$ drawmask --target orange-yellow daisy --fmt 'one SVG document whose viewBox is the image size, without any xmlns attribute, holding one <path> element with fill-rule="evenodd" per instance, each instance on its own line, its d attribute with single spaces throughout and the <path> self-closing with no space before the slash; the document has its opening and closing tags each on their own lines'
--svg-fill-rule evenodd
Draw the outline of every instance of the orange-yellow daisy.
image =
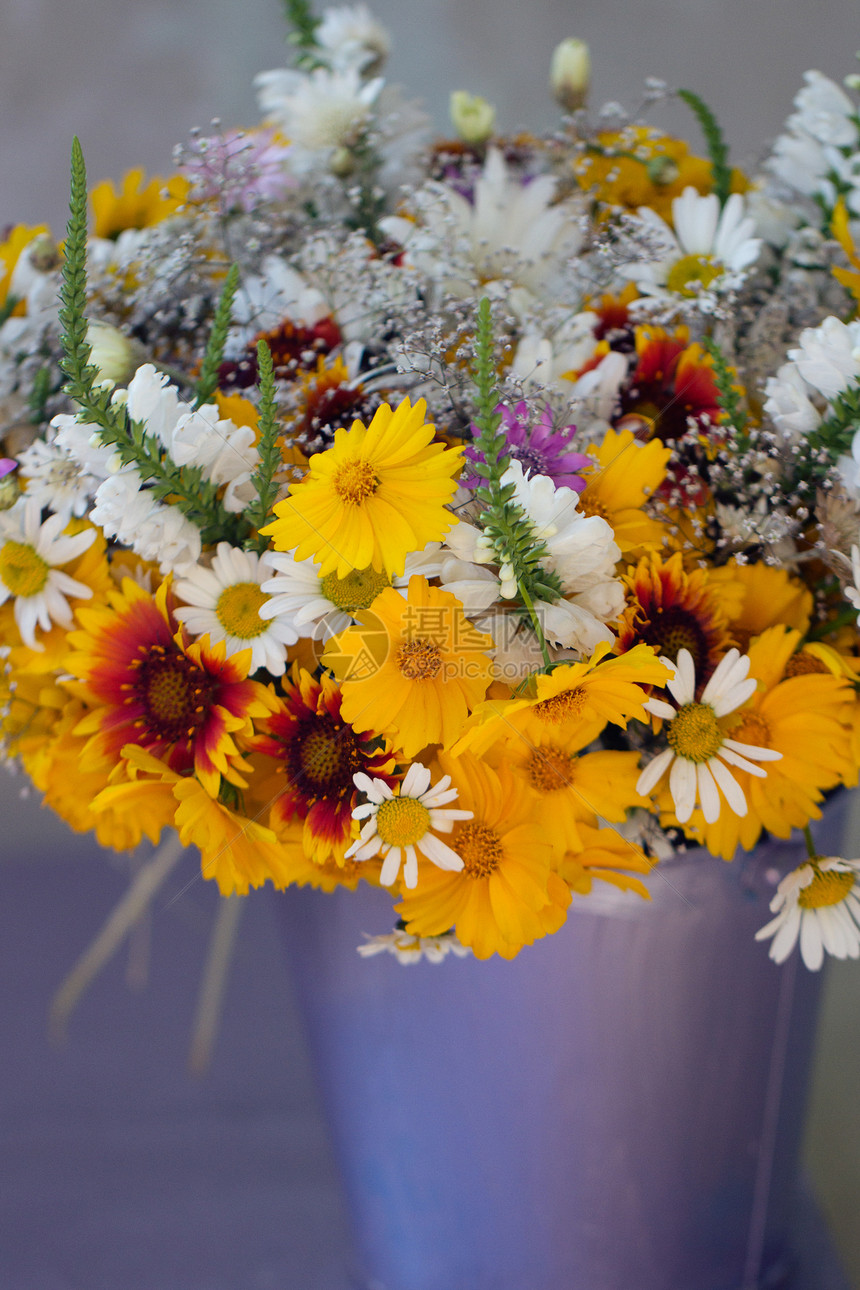
<svg viewBox="0 0 860 1290">
<path fill-rule="evenodd" d="M 178 174 L 165 179 L 155 176 L 147 182 L 144 169 L 139 167 L 126 172 L 118 189 L 109 179 L 94 186 L 89 195 L 94 217 L 93 236 L 108 239 L 115 238 L 126 229 L 143 229 L 159 223 L 177 210 L 185 200 L 190 189 L 190 182 Z"/>
<path fill-rule="evenodd" d="M 456 521 L 446 506 L 456 490 L 455 477 L 461 468 L 461 452 L 434 441 L 435 427 L 425 422 L 426 401 L 420 399 L 414 408 L 406 397 L 393 412 L 387 403 L 378 409 L 368 427 L 356 420 L 350 430 L 338 429 L 332 447 L 309 458 L 309 472 L 274 509 L 277 518 L 260 533 L 272 537 L 276 550 L 295 550 L 297 560 L 312 557 L 320 562 L 321 577 L 334 572 L 340 577 L 369 566 L 392 575 L 403 574 L 406 555 L 442 538 Z"/>
<path fill-rule="evenodd" d="M 656 439 L 643 443 L 636 440 L 631 430 L 618 432 L 609 427 L 600 446 L 587 449 L 596 462 L 592 469 L 583 471 L 586 481 L 585 489 L 580 493 L 580 508 L 586 515 L 599 515 L 610 524 L 616 541 L 623 554 L 645 544 L 661 544 L 665 531 L 663 525 L 643 510 L 646 501 L 659 487 L 664 480 L 671 450 Z"/>
<path fill-rule="evenodd" d="M 382 590 L 369 609 L 357 612 L 358 625 L 345 630 L 328 643 L 322 662 L 334 672 L 343 690 L 342 713 L 357 731 L 374 730 L 386 735 L 409 759 L 430 743 L 449 747 L 462 731 L 469 713 L 484 699 L 494 671 L 488 653 L 493 647 L 493 638 L 478 631 L 466 618 L 461 602 L 452 594 L 431 586 L 426 579 L 417 574 L 410 578 L 406 599 L 393 587 Z"/>
<path fill-rule="evenodd" d="M 730 620 L 730 631 L 737 645 L 743 652 L 751 640 L 773 626 L 782 625 L 797 629 L 802 635 L 808 630 L 813 607 L 813 595 L 801 580 L 787 570 L 760 562 L 740 564 L 731 559 L 726 565 L 710 570 L 708 580 L 721 597 L 728 588 L 732 598 L 724 600 L 724 607 Z M 738 601 L 738 587 L 741 593 Z"/>
<path fill-rule="evenodd" d="M 396 909 L 410 933 L 433 936 L 454 928 L 460 943 L 470 946 L 477 958 L 486 959 L 495 953 L 510 959 L 524 946 L 558 929 L 565 920 L 570 897 L 568 887 L 551 868 L 552 848 L 546 830 L 535 820 L 533 792 L 504 765 L 497 770 L 468 755 L 457 759 L 443 754 L 439 758 L 443 772 L 450 775 L 459 792 L 459 805 L 473 813 L 472 819 L 454 825 L 449 844 L 463 860 L 462 871 L 445 871 L 428 862 L 419 862 L 418 887 L 407 892 Z"/>
<path fill-rule="evenodd" d="M 697 811 L 690 824 L 711 852 L 730 859 L 738 845 L 749 851 L 757 842 L 763 830 L 782 838 L 820 816 L 820 807 L 825 791 L 855 778 L 851 725 L 855 705 L 854 690 L 849 680 L 828 670 L 816 672 L 805 669 L 793 674 L 790 666 L 800 639 L 800 633 L 777 624 L 752 642 L 749 649 L 750 673 L 758 682 L 758 689 L 745 707 L 737 711 L 729 732 L 733 741 L 771 749 L 782 754 L 781 759 L 767 764 L 767 778 L 757 778 L 740 769 L 733 771 L 746 799 L 749 808 L 745 817 L 722 811 L 717 822 L 708 826 Z"/>
<path fill-rule="evenodd" d="M 649 645 L 640 644 L 621 656 L 609 657 L 610 643 L 601 643 L 589 660 L 555 667 L 549 674 L 537 674 L 529 697 L 486 701 L 474 714 L 464 734 L 452 751 L 457 752 L 467 749 L 480 756 L 503 735 L 517 733 L 533 744 L 538 744 L 550 732 L 559 745 L 573 751 L 586 746 L 610 723 L 625 727 L 630 719 L 650 720 L 642 705 L 649 694 L 643 687 L 664 685 L 671 674 Z"/>
</svg>

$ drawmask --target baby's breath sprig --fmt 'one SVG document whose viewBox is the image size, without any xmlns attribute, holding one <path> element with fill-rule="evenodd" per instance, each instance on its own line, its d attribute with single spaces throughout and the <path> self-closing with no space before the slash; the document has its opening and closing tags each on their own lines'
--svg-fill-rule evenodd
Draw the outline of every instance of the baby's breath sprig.
<svg viewBox="0 0 860 1290">
<path fill-rule="evenodd" d="M 258 468 L 250 477 L 256 491 L 256 498 L 246 510 L 246 519 L 258 530 L 263 526 L 277 497 L 278 487 L 274 477 L 281 464 L 281 456 L 278 442 L 279 428 L 274 392 L 275 387 L 273 362 L 270 349 L 265 340 L 259 340 L 257 347 L 259 382 L 259 438 L 258 449 L 260 460 Z M 261 553 L 269 547 L 269 540 L 258 535 L 248 539 L 245 546 L 254 547 Z"/>
<path fill-rule="evenodd" d="M 61 343 L 63 354 L 60 365 L 67 379 L 64 389 L 90 423 L 96 425 L 101 445 L 113 447 L 122 465 L 133 465 L 151 490 L 154 500 L 169 500 L 200 528 L 204 544 L 222 538 L 241 542 L 246 524 L 242 517 L 228 513 L 218 497 L 216 486 L 202 476 L 201 468 L 178 467 L 155 436 L 146 434 L 144 425 L 129 418 L 125 406 L 113 401 L 113 387 L 98 384 L 99 372 L 90 362 L 91 348 L 87 338 L 87 278 L 86 261 L 87 239 L 87 186 L 84 156 L 77 136 L 72 144 L 70 213 L 65 244 L 60 295 Z"/>
<path fill-rule="evenodd" d="M 701 97 L 691 90 L 679 89 L 676 94 L 694 113 L 704 134 L 712 169 L 713 186 L 721 207 L 725 205 L 731 191 L 731 168 L 728 162 L 729 152 L 720 126 L 714 114 Z"/>
<path fill-rule="evenodd" d="M 496 384 L 494 338 L 489 300 L 484 296 L 479 305 L 475 336 L 475 355 L 472 372 L 477 394 L 475 422 L 479 431 L 474 444 L 481 456 L 473 465 L 484 481 L 473 491 L 483 506 L 478 520 L 483 532 L 485 545 L 499 563 L 503 594 L 506 583 L 520 599 L 540 645 L 545 666 L 552 667 L 546 641 L 534 604 L 535 599 L 555 602 L 563 592 L 557 576 L 541 565 L 548 553 L 544 542 L 535 540 L 533 527 L 514 498 L 515 488 L 511 483 L 502 485 L 501 480 L 510 462 L 506 435 L 498 432 L 502 417 L 496 410 L 499 400 Z"/>
<path fill-rule="evenodd" d="M 217 388 L 219 371 L 222 361 L 231 319 L 232 307 L 239 280 L 239 267 L 234 263 L 228 271 L 215 312 L 196 388 L 196 397 L 195 408 L 199 408 L 210 400 Z"/>
</svg>

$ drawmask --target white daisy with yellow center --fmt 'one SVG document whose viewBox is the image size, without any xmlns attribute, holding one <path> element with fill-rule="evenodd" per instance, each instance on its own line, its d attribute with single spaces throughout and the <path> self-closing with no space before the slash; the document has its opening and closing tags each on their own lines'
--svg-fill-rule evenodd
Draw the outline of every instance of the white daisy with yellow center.
<svg viewBox="0 0 860 1290">
<path fill-rule="evenodd" d="M 411 764 L 396 793 L 382 780 L 359 772 L 354 775 L 354 783 L 368 800 L 355 808 L 352 813 L 354 819 L 365 821 L 359 837 L 346 852 L 346 857 L 361 861 L 381 854 L 384 858 L 379 881 L 389 887 L 396 881 L 403 864 L 403 880 L 406 888 L 415 889 L 418 879 L 418 854 L 444 870 L 459 871 L 464 867 L 462 858 L 436 836 L 436 832 L 449 833 L 455 822 L 471 819 L 473 814 L 470 810 L 448 809 L 448 804 L 458 797 L 458 789 L 450 787 L 452 779 L 447 774 L 431 787 L 431 771 L 418 762 Z"/>
<path fill-rule="evenodd" d="M 287 646 L 297 642 L 298 634 L 291 622 L 278 614 L 268 617 L 261 615 L 269 599 L 260 585 L 268 571 L 257 555 L 221 541 L 209 567 L 197 564 L 175 583 L 176 596 L 184 603 L 175 608 L 175 616 L 195 639 L 207 635 L 213 644 L 224 641 L 229 655 L 251 648 L 252 654 L 250 674 L 262 668 L 275 677 L 285 673 Z"/>
<path fill-rule="evenodd" d="M 40 522 L 41 510 L 37 501 L 24 497 L 0 517 L 0 606 L 13 596 L 15 621 L 23 643 L 32 650 L 40 652 L 45 648 L 35 638 L 36 627 L 46 632 L 56 623 L 66 629 L 73 626 L 73 615 L 67 598 L 88 599 L 93 595 L 91 588 L 71 577 L 56 566 L 64 565 L 82 555 L 96 538 L 96 530 L 90 527 L 74 535 L 64 535 L 65 519 L 59 515 L 51 515 L 44 523 Z"/>
<path fill-rule="evenodd" d="M 793 950 L 799 938 L 801 956 L 808 969 L 815 971 L 822 966 L 825 952 L 839 959 L 860 957 L 860 860 L 815 856 L 782 878 L 769 907 L 777 916 L 755 934 L 758 941 L 773 937 L 768 956 L 781 964 Z"/>
<path fill-rule="evenodd" d="M 758 257 L 763 242 L 754 236 L 755 220 L 746 213 L 743 196 L 731 193 L 721 210 L 716 194 L 701 195 L 694 187 L 688 187 L 672 203 L 673 229 L 649 207 L 642 207 L 636 212 L 640 227 L 654 249 L 654 259 L 640 255 L 635 262 L 622 266 L 622 274 L 634 281 L 642 295 L 694 299 L 708 293 L 722 294 L 737 288 Z"/>
<path fill-rule="evenodd" d="M 438 557 L 441 543 L 430 543 L 423 551 L 407 555 L 403 575 L 392 578 L 371 568 L 352 570 L 341 578 L 336 572 L 320 577 L 320 563 L 312 558 L 296 560 L 293 552 L 266 552 L 260 559 L 266 574 L 274 570 L 273 576 L 264 577 L 261 586 L 269 598 L 261 610 L 261 617 L 269 618 L 279 617 L 292 624 L 298 636 L 325 641 L 352 625 L 357 613 L 369 608 L 381 591 L 392 585 L 405 593 L 412 573 L 420 573 L 429 578 L 437 575 L 441 563 Z"/>
<path fill-rule="evenodd" d="M 361 957 L 372 957 L 382 953 L 392 953 L 402 965 L 407 965 L 425 960 L 431 963 L 441 963 L 450 952 L 460 959 L 469 955 L 472 949 L 461 944 L 452 931 L 434 936 L 421 936 L 407 931 L 403 928 L 396 928 L 392 933 L 366 937 L 365 942 L 356 948 Z"/>
<path fill-rule="evenodd" d="M 652 698 L 643 705 L 649 712 L 667 722 L 666 736 L 669 745 L 645 766 L 636 785 L 637 793 L 648 796 L 669 770 L 669 787 L 678 821 L 682 824 L 689 820 L 698 802 L 708 823 L 714 823 L 720 816 L 722 794 L 733 812 L 741 817 L 747 814 L 747 803 L 742 789 L 727 767 L 731 764 L 757 777 L 766 777 L 766 771 L 754 762 L 782 759 L 781 752 L 729 739 L 720 725 L 720 719 L 744 704 L 756 690 L 756 680 L 748 677 L 750 659 L 735 649 L 728 650 L 706 685 L 699 702 L 695 702 L 696 680 L 692 654 L 682 647 L 678 653 L 676 665 L 664 657 L 660 661 L 675 673 L 666 685 L 679 706 L 675 707 L 661 699 Z"/>
</svg>

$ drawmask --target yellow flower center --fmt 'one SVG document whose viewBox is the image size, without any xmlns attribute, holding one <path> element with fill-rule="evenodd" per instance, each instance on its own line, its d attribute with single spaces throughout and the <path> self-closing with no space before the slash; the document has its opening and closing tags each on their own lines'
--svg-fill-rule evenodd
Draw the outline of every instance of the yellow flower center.
<svg viewBox="0 0 860 1290">
<path fill-rule="evenodd" d="M 487 877 L 496 870 L 503 856 L 503 849 L 500 837 L 494 829 L 480 823 L 470 822 L 461 827 L 457 835 L 454 848 L 461 857 L 464 865 L 463 872 L 473 878 Z"/>
<path fill-rule="evenodd" d="M 798 903 L 801 908 L 810 909 L 832 906 L 841 903 L 854 886 L 855 876 L 853 872 L 834 870 L 823 871 L 813 864 L 814 874 L 813 881 L 798 894 Z"/>
<path fill-rule="evenodd" d="M 420 840 L 428 830 L 430 823 L 429 811 L 419 800 L 409 797 L 395 797 L 383 802 L 379 807 L 376 817 L 377 832 L 382 841 L 391 845 L 400 847 L 414 844 Z"/>
<path fill-rule="evenodd" d="M 534 705 L 533 712 L 544 724 L 557 725 L 569 719 L 581 715 L 586 699 L 586 692 L 583 687 L 579 686 L 572 689 L 563 691 Z"/>
<path fill-rule="evenodd" d="M 676 716 L 667 726 L 667 740 L 678 756 L 697 763 L 705 763 L 717 754 L 722 745 L 724 736 L 717 722 L 716 714 L 709 704 L 689 703 L 680 708 Z"/>
<path fill-rule="evenodd" d="M 439 646 L 431 642 L 419 638 L 403 644 L 398 648 L 395 661 L 402 675 L 407 679 L 413 681 L 435 679 L 442 667 L 441 652 Z"/>
<path fill-rule="evenodd" d="M 333 572 L 321 579 L 321 589 L 324 596 L 336 607 L 352 615 L 361 610 L 369 607 L 382 590 L 391 585 L 387 575 L 370 568 L 354 570 L 342 578 Z"/>
<path fill-rule="evenodd" d="M 0 578 L 14 596 L 30 597 L 38 594 L 45 588 L 51 568 L 31 545 L 9 539 L 0 550 Z"/>
<path fill-rule="evenodd" d="M 592 517 L 596 516 L 610 522 L 612 517 L 610 512 L 599 496 L 596 488 L 587 487 L 579 496 L 579 510 L 587 516 Z"/>
<path fill-rule="evenodd" d="M 148 679 L 147 692 L 148 704 L 151 714 L 161 726 L 169 726 L 181 720 L 189 710 L 191 694 L 187 676 L 184 669 L 175 669 L 169 665 L 152 672 Z"/>
<path fill-rule="evenodd" d="M 534 750 L 527 766 L 528 774 L 533 787 L 538 791 L 546 793 L 556 791 L 570 787 L 573 757 L 561 749 L 543 747 Z"/>
<path fill-rule="evenodd" d="M 751 711 L 743 714 L 742 719 L 738 726 L 732 729 L 732 738 L 742 742 L 761 747 L 770 747 L 772 735 L 769 723 L 759 714 Z"/>
<path fill-rule="evenodd" d="M 686 297 L 691 297 L 697 294 L 697 287 L 706 288 L 723 273 L 723 267 L 714 263 L 712 257 L 708 256 L 687 255 L 678 260 L 667 273 L 666 285 L 669 290 Z"/>
<path fill-rule="evenodd" d="M 349 505 L 359 505 L 375 492 L 380 482 L 369 463 L 360 458 L 342 463 L 333 475 L 332 483 L 334 490 L 342 502 Z"/>
<path fill-rule="evenodd" d="M 342 778 L 344 764 L 348 751 L 345 747 L 342 739 L 325 730 L 311 730 L 301 742 L 300 755 L 301 767 L 314 787 L 325 785 Z"/>
<path fill-rule="evenodd" d="M 784 672 L 785 678 L 814 673 L 827 673 L 827 667 L 819 658 L 805 650 L 801 650 L 789 659 Z"/>
<path fill-rule="evenodd" d="M 215 609 L 216 616 L 228 634 L 243 640 L 253 639 L 267 630 L 269 623 L 260 617 L 259 611 L 268 598 L 256 582 L 241 582 L 232 585 L 224 589 L 218 599 Z"/>
</svg>

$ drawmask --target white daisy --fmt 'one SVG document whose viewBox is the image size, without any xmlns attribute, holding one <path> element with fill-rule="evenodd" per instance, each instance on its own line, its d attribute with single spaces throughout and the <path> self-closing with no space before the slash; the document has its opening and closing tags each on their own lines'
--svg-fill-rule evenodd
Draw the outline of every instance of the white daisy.
<svg viewBox="0 0 860 1290">
<path fill-rule="evenodd" d="M 391 41 L 388 32 L 372 15 L 365 4 L 327 8 L 315 32 L 315 37 L 322 53 L 332 68 L 340 71 L 353 66 L 365 75 L 378 72 L 390 53 Z"/>
<path fill-rule="evenodd" d="M 17 456 L 21 474 L 25 480 L 28 497 L 38 502 L 40 508 L 50 510 L 61 517 L 64 527 L 72 516 L 80 517 L 86 514 L 90 500 L 98 486 L 99 480 L 81 469 L 77 460 L 57 442 L 53 431 L 49 430 L 47 439 L 37 439 Z"/>
<path fill-rule="evenodd" d="M 482 283 L 482 291 L 491 296 L 503 295 L 516 313 L 527 315 L 536 297 L 542 300 L 555 296 L 562 288 L 565 270 L 582 246 L 584 236 L 579 222 L 582 208 L 579 198 L 556 201 L 556 179 L 542 174 L 525 183 L 511 173 L 500 150 L 489 148 L 483 170 L 475 183 L 472 202 L 451 185 L 432 182 L 415 193 L 417 223 L 398 217 L 381 221 L 382 228 L 405 246 L 405 259 L 438 284 L 440 290 L 466 299 L 473 291 L 475 277 Z"/>
<path fill-rule="evenodd" d="M 669 746 L 650 761 L 643 770 L 636 785 L 636 791 L 644 796 L 649 795 L 669 770 L 669 786 L 678 820 L 683 825 L 700 803 L 707 824 L 719 819 L 722 794 L 733 812 L 741 817 L 747 814 L 747 804 L 742 790 L 728 769 L 728 765 L 736 766 L 755 776 L 765 777 L 767 772 L 753 762 L 781 759 L 782 753 L 727 738 L 718 721 L 746 702 L 756 690 L 756 680 L 747 676 L 751 660 L 736 649 L 728 650 L 706 685 L 699 702 L 695 700 L 696 683 L 694 662 L 689 651 L 681 648 L 676 664 L 663 657 L 660 661 L 674 670 L 674 676 L 666 685 L 679 706 L 675 707 L 661 699 L 653 698 L 642 705 L 650 712 L 668 723 L 666 734 Z"/>
<path fill-rule="evenodd" d="M 441 963 L 450 952 L 460 959 L 471 954 L 471 949 L 461 943 L 453 932 L 449 932 L 434 936 L 421 936 L 407 932 L 405 929 L 396 929 L 391 933 L 373 936 L 366 935 L 365 943 L 356 948 L 361 957 L 371 957 L 383 953 L 392 953 L 402 965 L 416 963 L 424 959 L 433 964 Z"/>
<path fill-rule="evenodd" d="M 35 638 L 36 626 L 47 633 L 55 622 L 67 630 L 73 626 L 73 616 L 67 598 L 88 599 L 92 597 L 92 589 L 55 567 L 77 558 L 88 549 L 96 537 L 96 530 L 91 527 L 73 536 L 63 535 L 64 520 L 61 515 L 52 515 L 41 524 L 38 501 L 24 497 L 0 518 L 0 605 L 14 596 L 14 617 L 21 639 L 29 649 L 41 652 L 44 648 Z"/>
<path fill-rule="evenodd" d="M 695 298 L 706 292 L 721 294 L 738 287 L 747 269 L 757 260 L 762 243 L 754 235 L 754 220 L 745 213 L 744 200 L 740 194 L 731 194 L 721 211 L 718 197 L 713 193 L 703 196 L 693 187 L 688 187 L 672 202 L 673 230 L 651 208 L 641 207 L 638 212 L 639 227 L 655 245 L 656 255 L 652 260 L 639 258 L 636 262 L 623 266 L 623 274 L 634 281 L 642 294 L 665 298 L 672 296 Z"/>
<path fill-rule="evenodd" d="M 372 122 L 374 103 L 384 85 L 381 78 L 363 81 L 357 68 L 353 66 L 340 70 L 317 68 L 308 74 L 282 69 L 260 73 L 255 79 L 260 109 L 265 115 L 265 123 L 282 131 L 297 151 L 293 160 L 300 166 L 314 163 L 314 154 L 342 147 L 350 148 L 358 144 Z"/>
<path fill-rule="evenodd" d="M 403 863 L 403 878 L 406 888 L 415 889 L 418 879 L 418 854 L 444 870 L 459 871 L 463 868 L 462 858 L 436 836 L 436 832 L 449 833 L 455 822 L 473 818 L 471 810 L 449 809 L 447 804 L 457 799 L 458 789 L 450 787 L 451 779 L 447 774 L 431 787 L 431 772 L 418 761 L 410 765 L 396 794 L 383 780 L 358 772 L 353 777 L 355 785 L 369 799 L 352 810 L 353 819 L 366 820 L 358 838 L 344 854 L 360 862 L 381 854 L 384 858 L 379 881 L 386 886 L 394 885 Z"/>
<path fill-rule="evenodd" d="M 268 599 L 261 585 L 268 570 L 259 556 L 221 541 L 209 567 L 198 564 L 175 583 L 176 594 L 185 603 L 176 607 L 175 614 L 195 639 L 208 634 L 212 643 L 225 641 L 228 656 L 249 648 L 252 652 L 250 674 L 262 668 L 274 676 L 284 675 L 286 664 L 287 646 L 296 642 L 298 633 L 284 615 L 275 612 L 263 616 L 262 611 L 268 607 Z"/>
<path fill-rule="evenodd" d="M 773 937 L 768 955 L 777 963 L 782 963 L 792 951 L 799 938 L 801 956 L 807 968 L 816 972 L 822 965 L 825 952 L 841 959 L 860 958 L 860 861 L 816 856 L 783 877 L 769 907 L 777 916 L 755 934 L 758 941 Z"/>
<path fill-rule="evenodd" d="M 430 543 L 423 551 L 410 554 L 406 559 L 403 575 L 390 579 L 384 574 L 370 568 L 352 571 L 342 578 L 333 573 L 320 578 L 320 563 L 311 558 L 297 562 L 293 552 L 266 552 L 261 558 L 262 571 L 275 570 L 275 575 L 261 582 L 261 589 L 269 598 L 259 611 L 263 618 L 278 617 L 294 626 L 297 636 L 325 641 L 352 625 L 358 612 L 368 608 L 383 589 L 392 585 L 405 594 L 411 576 L 417 572 L 428 578 L 435 576 L 440 568 L 439 543 Z"/>
</svg>

